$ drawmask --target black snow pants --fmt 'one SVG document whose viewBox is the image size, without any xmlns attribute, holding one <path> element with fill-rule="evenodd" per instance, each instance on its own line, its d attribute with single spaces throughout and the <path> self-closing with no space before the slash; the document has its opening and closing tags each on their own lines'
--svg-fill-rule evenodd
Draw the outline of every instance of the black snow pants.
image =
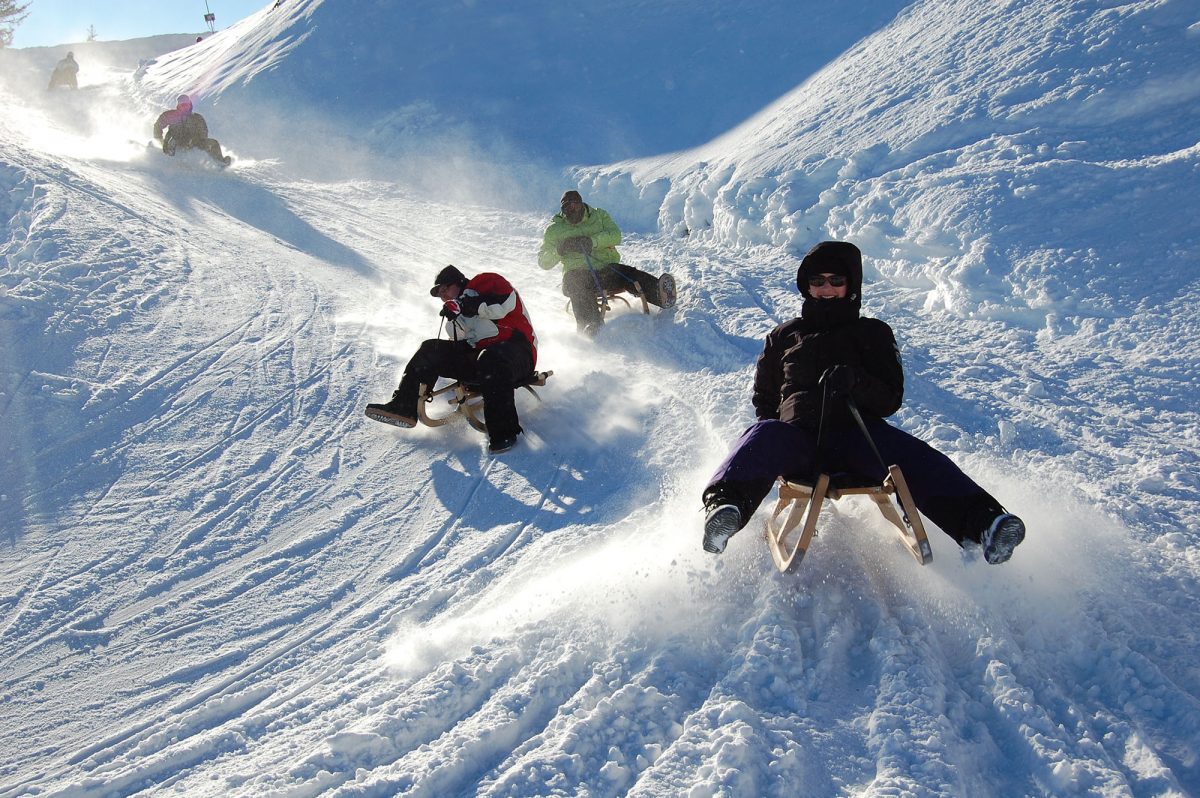
<svg viewBox="0 0 1200 798">
<path fill-rule="evenodd" d="M 636 282 L 650 304 L 661 307 L 662 303 L 658 287 L 659 279 L 645 272 L 624 264 L 595 264 L 594 269 L 578 268 L 563 273 L 562 293 L 570 298 L 573 313 L 579 329 L 603 322 L 597 302 L 597 282 L 604 292 L 623 290 L 633 292 Z"/>
<path fill-rule="evenodd" d="M 419 384 L 433 386 L 438 377 L 452 378 L 479 390 L 484 402 L 484 416 L 490 441 L 497 442 L 510 438 L 522 431 L 515 406 L 514 391 L 519 384 L 532 375 L 534 367 L 531 346 L 519 335 L 507 340 L 476 349 L 464 341 L 437 340 L 433 339 L 424 341 L 407 365 L 397 391 L 402 410 L 416 416 Z"/>
</svg>

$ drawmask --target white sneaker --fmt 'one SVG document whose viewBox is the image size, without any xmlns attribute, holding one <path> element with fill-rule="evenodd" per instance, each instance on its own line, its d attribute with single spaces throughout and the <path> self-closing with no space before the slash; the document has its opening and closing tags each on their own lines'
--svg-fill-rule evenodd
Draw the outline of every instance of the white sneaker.
<svg viewBox="0 0 1200 798">
<path fill-rule="evenodd" d="M 1021 519 L 1009 513 L 1003 513 L 994 519 L 982 536 L 982 546 L 985 560 L 990 564 L 998 564 L 1006 562 L 1010 559 L 1015 548 L 1023 541 L 1025 534 L 1025 526 Z"/>
<path fill-rule="evenodd" d="M 715 508 L 706 517 L 703 542 L 703 549 L 709 553 L 720 554 L 725 550 L 728 540 L 739 530 L 741 523 L 740 512 L 736 506 L 726 503 Z"/>
</svg>

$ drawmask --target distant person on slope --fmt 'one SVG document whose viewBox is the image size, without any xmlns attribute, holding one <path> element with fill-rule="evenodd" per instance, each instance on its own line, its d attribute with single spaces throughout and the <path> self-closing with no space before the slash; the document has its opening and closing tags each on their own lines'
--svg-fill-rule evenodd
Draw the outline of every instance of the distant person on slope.
<svg viewBox="0 0 1200 798">
<path fill-rule="evenodd" d="M 232 159 L 228 156 L 224 156 L 218 141 L 209 137 L 208 126 L 203 116 L 194 112 L 191 98 L 187 95 L 179 95 L 176 108 L 164 111 L 154 123 L 153 132 L 154 139 L 162 143 L 163 152 L 170 156 L 175 155 L 178 149 L 201 149 L 222 165 L 229 165 Z"/>
<path fill-rule="evenodd" d="M 597 301 L 599 291 L 630 290 L 637 284 L 649 303 L 664 308 L 674 307 L 676 297 L 675 278 L 666 273 L 657 278 L 635 268 L 619 263 L 620 256 L 616 248 L 621 239 L 621 232 L 607 212 L 584 203 L 578 191 L 568 190 L 561 197 L 559 214 L 555 215 L 545 231 L 538 257 L 539 267 L 548 271 L 561 261 L 563 269 L 562 292 L 570 299 L 578 330 L 592 337 L 604 322 Z"/>
<path fill-rule="evenodd" d="M 74 89 L 78 89 L 77 77 L 79 66 L 74 57 L 73 52 L 68 52 L 64 58 L 58 61 L 52 72 L 48 88 L 52 90 L 59 86 Z"/>
<path fill-rule="evenodd" d="M 478 386 L 483 399 L 490 452 L 499 453 L 512 449 L 521 430 L 514 399 L 514 389 L 534 373 L 537 357 L 537 340 L 529 317 L 518 293 L 506 279 L 496 273 L 483 273 L 469 279 L 451 264 L 440 271 L 429 294 L 444 302 L 440 314 L 444 319 L 448 340 L 432 339 L 424 341 L 407 365 L 402 378 L 390 401 L 385 404 L 368 404 L 367 415 L 395 426 L 410 428 L 416 426 L 419 385 L 433 386 L 438 377 L 448 377 Z"/>
<path fill-rule="evenodd" d="M 962 546 L 969 541 L 982 545 L 984 557 L 991 565 L 1006 562 L 1025 535 L 1024 523 L 960 470 L 950 459 L 918 439 L 883 421 L 901 407 L 904 375 L 892 328 L 880 320 L 861 316 L 862 263 L 860 250 L 848 242 L 824 241 L 804 256 L 796 280 L 804 299 L 800 318 L 785 322 L 769 333 L 757 364 L 752 400 L 759 420 L 743 433 L 702 494 L 707 514 L 702 548 L 720 554 L 731 536 L 746 525 L 779 476 L 815 479 L 817 470 L 827 473 L 846 472 L 883 481 L 886 474 L 849 412 L 848 397 L 856 404 L 884 461 L 900 466 L 917 508 Z"/>
</svg>

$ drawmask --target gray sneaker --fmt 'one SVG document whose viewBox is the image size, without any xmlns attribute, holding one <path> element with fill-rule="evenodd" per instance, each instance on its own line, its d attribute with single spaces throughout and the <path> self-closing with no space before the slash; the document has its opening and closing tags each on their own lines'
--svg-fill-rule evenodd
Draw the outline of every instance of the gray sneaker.
<svg viewBox="0 0 1200 798">
<path fill-rule="evenodd" d="M 712 509 L 706 517 L 703 542 L 703 549 L 709 553 L 720 554 L 725 550 L 728 540 L 739 530 L 741 523 L 740 510 L 735 505 L 725 504 Z"/>
<path fill-rule="evenodd" d="M 1021 519 L 1009 513 L 1004 513 L 995 517 L 982 536 L 982 544 L 985 560 L 990 564 L 1000 564 L 1009 560 L 1014 550 L 1023 540 L 1025 536 L 1025 526 Z"/>
<path fill-rule="evenodd" d="M 660 276 L 658 283 L 659 299 L 660 308 L 669 309 L 675 306 L 677 298 L 677 290 L 675 281 L 672 275 L 665 273 Z"/>
</svg>

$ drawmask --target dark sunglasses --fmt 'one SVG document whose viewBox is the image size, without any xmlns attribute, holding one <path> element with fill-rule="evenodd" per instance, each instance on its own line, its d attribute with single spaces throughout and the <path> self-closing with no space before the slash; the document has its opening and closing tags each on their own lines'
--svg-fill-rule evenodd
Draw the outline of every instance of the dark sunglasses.
<svg viewBox="0 0 1200 798">
<path fill-rule="evenodd" d="M 833 287 L 844 287 L 847 283 L 847 277 L 840 275 L 831 275 L 827 277 L 824 275 L 813 275 L 808 277 L 807 283 L 811 287 L 821 287 L 827 283 Z"/>
</svg>

